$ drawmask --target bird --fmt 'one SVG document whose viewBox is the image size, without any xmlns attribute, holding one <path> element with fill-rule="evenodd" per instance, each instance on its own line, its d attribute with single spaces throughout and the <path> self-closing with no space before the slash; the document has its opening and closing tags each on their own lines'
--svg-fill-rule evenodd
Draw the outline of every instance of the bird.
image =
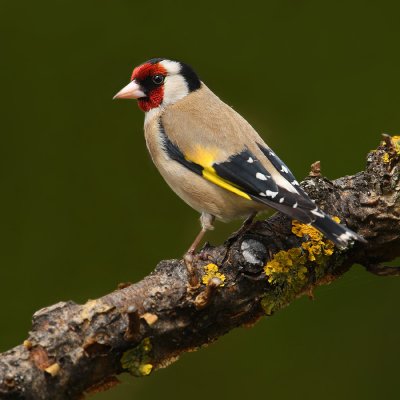
<svg viewBox="0 0 400 400">
<path fill-rule="evenodd" d="M 201 230 L 187 251 L 184 258 L 192 284 L 197 284 L 193 267 L 193 255 L 206 232 L 213 229 L 215 219 L 227 222 L 234 219 L 245 218 L 250 222 L 258 212 L 273 209 L 303 223 L 312 225 L 340 248 L 345 248 L 355 241 L 365 242 L 365 239 L 345 226 L 336 222 L 316 205 L 301 187 L 287 166 L 244 118 L 209 89 L 190 65 L 179 61 L 163 58 L 153 58 L 134 68 L 129 83 L 115 95 L 113 99 L 136 99 L 139 107 L 145 113 L 144 132 L 147 148 L 155 165 L 171 189 L 190 206 L 200 213 Z"/>
</svg>

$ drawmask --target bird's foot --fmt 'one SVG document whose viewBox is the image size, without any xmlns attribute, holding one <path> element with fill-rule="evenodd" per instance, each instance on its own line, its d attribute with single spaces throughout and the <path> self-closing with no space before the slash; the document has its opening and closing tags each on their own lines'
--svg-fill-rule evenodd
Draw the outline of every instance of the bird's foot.
<svg viewBox="0 0 400 400">
<path fill-rule="evenodd" d="M 206 262 L 212 261 L 213 262 L 215 261 L 215 257 L 214 256 L 210 250 L 210 246 L 206 245 L 208 246 L 205 246 L 197 253 L 196 258 L 201 261 Z"/>
</svg>

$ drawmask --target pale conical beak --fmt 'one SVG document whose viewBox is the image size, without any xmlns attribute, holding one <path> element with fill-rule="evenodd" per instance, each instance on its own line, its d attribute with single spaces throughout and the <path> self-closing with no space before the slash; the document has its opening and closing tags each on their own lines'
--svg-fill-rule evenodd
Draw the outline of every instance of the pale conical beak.
<svg viewBox="0 0 400 400">
<path fill-rule="evenodd" d="M 114 99 L 137 99 L 142 97 L 146 97 L 145 93 L 142 91 L 140 85 L 134 80 L 133 80 L 116 94 L 113 98 Z"/>
</svg>

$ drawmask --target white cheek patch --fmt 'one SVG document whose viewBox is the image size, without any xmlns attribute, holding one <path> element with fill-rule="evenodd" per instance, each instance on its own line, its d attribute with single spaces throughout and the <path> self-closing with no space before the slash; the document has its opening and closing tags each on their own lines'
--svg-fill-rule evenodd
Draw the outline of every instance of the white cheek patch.
<svg viewBox="0 0 400 400">
<path fill-rule="evenodd" d="M 189 94 L 189 90 L 186 82 L 184 78 L 180 75 L 170 75 L 166 77 L 164 85 L 164 90 L 163 105 L 172 104 Z"/>
<path fill-rule="evenodd" d="M 179 73 L 181 69 L 181 66 L 179 62 L 168 60 L 164 60 L 159 63 L 159 64 L 165 68 L 167 70 L 168 74 L 174 75 Z"/>
</svg>

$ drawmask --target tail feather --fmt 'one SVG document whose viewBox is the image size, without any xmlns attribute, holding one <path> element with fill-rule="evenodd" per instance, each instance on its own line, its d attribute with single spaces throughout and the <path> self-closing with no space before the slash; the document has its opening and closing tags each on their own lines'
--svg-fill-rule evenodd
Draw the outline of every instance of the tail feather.
<svg viewBox="0 0 400 400">
<path fill-rule="evenodd" d="M 318 210 L 321 216 L 316 216 L 316 219 L 310 224 L 313 226 L 324 234 L 327 238 L 335 243 L 338 247 L 342 248 L 346 248 L 351 243 L 355 241 L 366 243 L 365 239 L 348 228 L 344 225 L 338 223 L 333 220 L 330 216 L 319 210 Z"/>
<path fill-rule="evenodd" d="M 295 208 L 289 206 L 285 204 L 281 204 L 273 202 L 268 199 L 252 196 L 257 200 L 285 214 L 294 219 L 306 224 L 310 224 L 324 234 L 326 238 L 332 241 L 340 248 L 346 248 L 351 243 L 355 241 L 366 243 L 365 239 L 348 228 L 344 225 L 340 224 L 335 221 L 327 214 L 321 210 L 308 198 L 299 196 L 298 199 L 299 206 Z"/>
</svg>

